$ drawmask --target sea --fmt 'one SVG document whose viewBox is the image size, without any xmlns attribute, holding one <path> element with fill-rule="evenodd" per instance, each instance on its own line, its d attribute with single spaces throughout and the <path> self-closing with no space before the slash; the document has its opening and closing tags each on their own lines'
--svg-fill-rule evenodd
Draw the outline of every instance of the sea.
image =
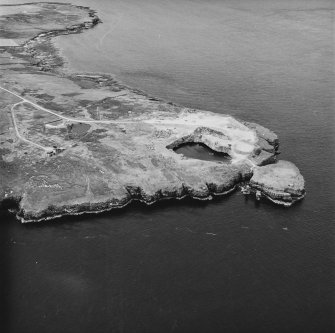
<svg viewBox="0 0 335 333">
<path fill-rule="evenodd" d="M 307 195 L 304 200 L 287 209 L 263 200 L 258 202 L 237 192 L 205 203 L 189 199 L 159 203 L 148 207 L 137 202 L 124 209 L 103 214 L 64 218 L 45 223 L 22 225 L 10 215 L 3 217 L 0 224 L 1 314 L 3 321 L 1 332 L 154 332 L 165 332 L 328 333 L 335 331 L 335 248 L 334 169 L 335 165 L 334 86 L 334 2 L 322 0 L 105 0 L 71 0 L 74 4 L 88 6 L 96 10 L 103 23 L 80 34 L 56 37 L 55 43 L 66 61 L 65 69 L 75 72 L 110 73 L 123 83 L 142 90 L 149 94 L 184 106 L 228 114 L 247 121 L 256 122 L 276 132 L 280 139 L 280 158 L 295 163 L 305 178 Z M 23 0 L 1 0 L 1 3 L 21 3 Z"/>
</svg>

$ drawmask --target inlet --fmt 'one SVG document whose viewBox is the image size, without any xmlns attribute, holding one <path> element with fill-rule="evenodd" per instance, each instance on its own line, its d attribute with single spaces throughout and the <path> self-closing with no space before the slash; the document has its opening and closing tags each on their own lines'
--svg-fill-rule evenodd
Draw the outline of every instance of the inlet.
<svg viewBox="0 0 335 333">
<path fill-rule="evenodd" d="M 230 163 L 231 159 L 230 155 L 229 154 L 217 152 L 211 149 L 206 145 L 202 143 L 185 143 L 173 149 L 175 153 L 184 155 L 185 157 L 189 158 L 202 160 L 209 161 L 214 161 L 226 163 Z"/>
</svg>

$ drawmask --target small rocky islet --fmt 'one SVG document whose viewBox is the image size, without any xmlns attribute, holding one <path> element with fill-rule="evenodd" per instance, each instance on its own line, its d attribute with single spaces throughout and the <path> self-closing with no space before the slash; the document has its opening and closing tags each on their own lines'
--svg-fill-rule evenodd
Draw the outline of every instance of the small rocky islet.
<svg viewBox="0 0 335 333">
<path fill-rule="evenodd" d="M 244 191 L 261 196 L 281 205 L 289 206 L 305 196 L 304 180 L 297 167 L 291 162 L 277 160 L 279 141 L 276 134 L 257 124 L 240 121 L 230 116 L 183 107 L 150 96 L 138 90 L 125 86 L 109 75 L 97 73 L 67 73 L 62 66 L 64 61 L 51 41 L 54 36 L 81 32 L 101 22 L 95 12 L 89 8 L 66 4 L 41 2 L 19 5 L 2 5 L 0 20 L 0 97 L 0 148 L 1 152 L 0 169 L 1 180 L 0 197 L 2 208 L 12 210 L 21 222 L 41 221 L 67 215 L 74 215 L 92 212 L 96 213 L 122 207 L 136 199 L 149 204 L 165 199 L 190 197 L 201 200 L 208 200 L 217 195 L 227 194 L 243 184 Z M 230 157 L 224 162 L 188 158 L 175 152 L 180 146 L 195 143 L 203 145 L 215 152 Z"/>
</svg>

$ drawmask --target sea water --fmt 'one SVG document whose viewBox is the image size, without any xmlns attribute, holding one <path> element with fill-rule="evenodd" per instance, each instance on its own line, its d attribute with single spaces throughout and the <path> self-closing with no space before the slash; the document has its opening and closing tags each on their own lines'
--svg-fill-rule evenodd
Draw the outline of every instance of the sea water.
<svg viewBox="0 0 335 333">
<path fill-rule="evenodd" d="M 334 329 L 334 97 L 333 1 L 261 1 L 115 0 L 74 0 L 75 4 L 89 6 L 97 11 L 104 23 L 81 34 L 57 37 L 56 42 L 66 60 L 67 71 L 111 73 L 126 84 L 143 90 L 150 94 L 182 105 L 227 114 L 268 127 L 280 136 L 280 158 L 294 162 L 305 176 L 307 195 L 304 200 L 287 209 L 265 201 L 258 202 L 238 192 L 211 202 L 188 201 L 159 203 L 148 208 L 138 204 L 110 213 L 63 219 L 41 224 L 21 225 L 9 216 L 1 222 L 1 300 L 5 322 L 12 332 L 329 332 Z M 3 3 L 21 3 L 17 0 L 7 1 Z"/>
</svg>

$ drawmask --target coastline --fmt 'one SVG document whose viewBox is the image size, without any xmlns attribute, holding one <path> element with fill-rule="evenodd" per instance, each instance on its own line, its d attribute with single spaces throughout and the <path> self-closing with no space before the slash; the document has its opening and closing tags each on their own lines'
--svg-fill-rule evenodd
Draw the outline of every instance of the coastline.
<svg viewBox="0 0 335 333">
<path fill-rule="evenodd" d="M 279 142 L 277 136 L 272 132 L 257 124 L 243 123 L 229 116 L 215 115 L 210 112 L 186 108 L 151 97 L 136 89 L 132 89 L 115 81 L 110 75 L 103 75 L 64 73 L 61 68 L 63 62 L 52 45 L 51 39 L 56 36 L 82 32 L 101 22 L 95 12 L 87 7 L 69 5 L 86 12 L 91 20 L 72 25 L 67 28 L 44 32 L 32 38 L 21 46 L 20 56 L 15 49 L 8 50 L 14 56 L 27 60 L 26 67 L 32 66 L 39 71 L 59 78 L 64 81 L 71 79 L 82 88 L 95 90 L 106 87 L 116 93 L 117 103 L 129 105 L 129 100 L 135 100 L 137 108 L 142 111 L 133 116 L 133 110 L 119 116 L 110 115 L 108 123 L 126 127 L 131 122 L 145 127 L 141 131 L 162 141 L 158 143 L 152 140 L 150 150 L 157 150 L 157 156 L 162 156 L 167 162 L 167 175 L 158 181 L 163 184 L 150 184 L 150 174 L 144 181 L 144 185 L 133 183 L 139 174 L 123 187 L 116 181 L 111 189 L 108 182 L 108 191 L 95 196 L 90 188 L 91 170 L 83 181 L 86 188 L 72 203 L 64 204 L 63 198 L 53 207 L 54 193 L 45 192 L 51 197 L 42 204 L 34 202 L 46 194 L 40 193 L 41 186 L 34 184 L 24 185 L 26 190 L 22 191 L 22 181 L 13 191 L 6 183 L 1 190 L 1 200 L 12 200 L 18 202 L 17 217 L 21 222 L 36 222 L 52 219 L 66 215 L 76 215 L 88 213 L 98 213 L 124 207 L 136 199 L 149 205 L 161 200 L 191 198 L 201 200 L 210 200 L 213 195 L 225 195 L 235 190 L 238 185 L 251 179 L 255 169 L 271 163 L 275 163 Z M 233 165 L 225 165 L 208 162 L 190 161 L 173 153 L 173 148 L 185 143 L 200 142 L 217 151 L 230 154 L 233 158 Z M 299 184 L 299 196 L 289 195 L 286 200 L 287 192 L 279 192 L 279 198 L 273 198 L 271 191 L 254 186 L 256 190 L 261 189 L 265 197 L 277 204 L 288 206 L 303 198 L 305 193 Z M 99 118 L 94 120 L 78 120 L 79 125 L 82 122 L 94 123 L 95 131 L 109 131 L 105 128 L 98 128 Z M 135 136 L 139 131 L 128 127 L 120 131 L 125 133 L 129 131 Z M 67 151 L 58 156 L 63 159 L 72 158 Z M 194 171 L 196 178 L 189 178 L 187 167 Z M 157 168 L 162 167 L 154 156 L 153 166 Z M 34 161 L 41 159 L 36 153 L 30 152 Z M 102 180 L 94 174 L 91 179 L 102 184 Z M 135 167 L 140 169 L 149 165 L 143 163 Z M 49 187 L 58 185 L 63 190 L 56 179 Z M 161 151 L 164 147 L 170 150 L 162 155 Z M 47 160 L 48 166 L 53 165 L 55 161 Z M 148 157 L 153 158 L 148 152 L 149 145 L 145 150 Z M 115 129 L 112 133 L 108 132 L 110 136 L 115 136 Z M 97 111 L 105 100 L 97 105 Z M 30 94 L 28 101 L 35 97 Z M 151 112 L 144 108 L 149 105 Z M 132 164 L 126 156 L 127 164 Z M 208 124 L 203 125 L 205 117 Z M 37 75 L 32 69 L 31 75 Z M 87 170 L 87 165 L 83 165 L 83 169 Z M 107 171 L 101 168 L 102 174 Z M 39 106 L 36 101 L 32 105 Z M 301 176 L 297 168 L 297 176 Z M 175 175 L 171 177 L 171 169 Z M 121 92 L 126 96 L 122 99 Z M 190 121 L 195 125 L 189 126 Z M 43 134 L 39 134 L 39 141 Z M 37 199 L 32 197 L 38 194 Z M 130 169 L 123 171 L 129 173 Z M 110 196 L 110 190 L 114 193 Z"/>
</svg>

